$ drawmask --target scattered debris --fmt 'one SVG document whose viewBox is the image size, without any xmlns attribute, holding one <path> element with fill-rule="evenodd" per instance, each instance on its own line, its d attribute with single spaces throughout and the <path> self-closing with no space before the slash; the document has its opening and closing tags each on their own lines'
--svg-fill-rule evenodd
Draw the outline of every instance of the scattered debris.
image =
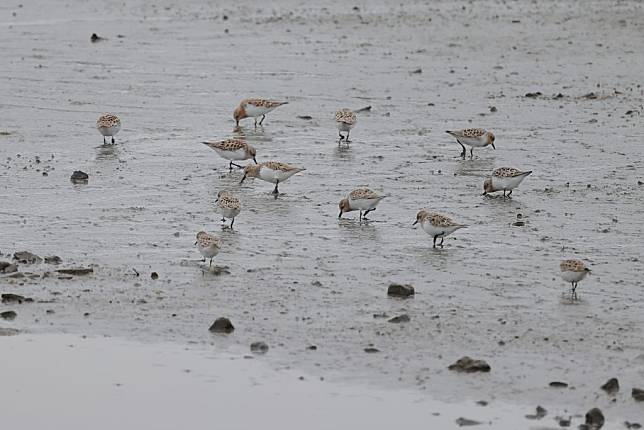
<svg viewBox="0 0 644 430">
<path fill-rule="evenodd" d="M 368 111 L 371 111 L 372 107 L 370 105 L 356 110 L 353 111 L 356 113 Z"/>
<path fill-rule="evenodd" d="M 89 175 L 83 171 L 77 170 L 78 171 L 74 171 L 70 178 L 71 182 L 77 184 L 87 184 L 89 179 Z"/>
<path fill-rule="evenodd" d="M 14 320 L 17 316 L 17 313 L 14 311 L 9 310 L 11 311 L 5 311 L 0 313 L 0 318 L 10 321 Z"/>
<path fill-rule="evenodd" d="M 410 72 L 410 74 L 420 74 L 422 73 L 422 69 L 420 68 L 418 68 Z"/>
<path fill-rule="evenodd" d="M 410 319 L 409 315 L 405 314 L 401 314 L 403 315 L 396 316 L 388 320 L 388 322 L 393 323 L 401 323 L 408 322 L 411 320 Z"/>
<path fill-rule="evenodd" d="M 297 117 L 298 119 L 307 120 L 311 120 L 313 119 L 312 116 L 306 115 L 298 115 Z"/>
<path fill-rule="evenodd" d="M 42 262 L 43 260 L 42 258 L 28 251 L 20 251 L 13 254 L 13 259 L 23 264 L 33 264 Z"/>
<path fill-rule="evenodd" d="M 62 274 L 74 275 L 79 276 L 87 275 L 93 273 L 93 268 L 70 268 L 66 269 L 59 269 L 55 271 Z"/>
<path fill-rule="evenodd" d="M 217 333 L 224 333 L 228 334 L 234 332 L 234 326 L 228 318 L 222 317 L 216 319 L 212 325 L 210 326 L 209 331 Z"/>
<path fill-rule="evenodd" d="M 491 368 L 488 363 L 482 360 L 475 360 L 467 356 L 465 356 L 455 362 L 448 367 L 449 370 L 453 370 L 459 372 L 471 373 L 476 372 L 490 372 Z"/>
<path fill-rule="evenodd" d="M 17 271 L 18 270 L 16 265 L 8 262 L 2 261 L 0 261 L 0 273 L 13 273 Z"/>
<path fill-rule="evenodd" d="M 409 297 L 414 295 L 415 291 L 413 286 L 408 284 L 403 285 L 401 284 L 393 283 L 389 285 L 387 293 L 389 296 L 402 297 Z"/>
<path fill-rule="evenodd" d="M 251 343 L 250 348 L 251 352 L 255 354 L 265 354 L 269 349 L 269 345 L 262 341 L 257 341 L 259 342 L 255 342 Z"/>
<path fill-rule="evenodd" d="M 30 298 L 15 294 L 11 293 L 4 293 L 0 295 L 2 303 L 16 303 L 20 304 L 25 303 L 30 303 L 34 301 L 32 298 Z"/>
<path fill-rule="evenodd" d="M 632 391 L 632 397 L 637 401 L 644 401 L 644 390 L 636 388 L 633 388 Z"/>
<path fill-rule="evenodd" d="M 455 421 L 457 425 L 457 426 L 461 427 L 466 426 L 473 426 L 482 424 L 481 422 L 461 417 L 460 417 Z"/>
<path fill-rule="evenodd" d="M 547 414 L 547 410 L 541 406 L 537 406 L 535 414 L 529 414 L 524 416 L 528 419 L 535 420 L 539 420 L 546 416 Z"/>
<path fill-rule="evenodd" d="M 94 43 L 104 40 L 105 40 L 104 38 L 99 36 L 95 33 L 93 33 L 90 38 L 91 42 Z"/>
<path fill-rule="evenodd" d="M 597 430 L 601 429 L 604 424 L 605 419 L 603 414 L 599 408 L 594 408 L 586 413 L 585 418 L 585 425 L 587 430 Z M 580 429 L 582 428 L 580 425 Z"/>
<path fill-rule="evenodd" d="M 601 386 L 601 389 L 609 394 L 613 394 L 619 391 L 619 383 L 617 378 L 610 378 L 605 384 Z"/>
<path fill-rule="evenodd" d="M 364 352 L 369 353 L 375 353 L 380 352 L 380 350 L 374 347 L 366 347 L 368 348 L 364 348 Z"/>
<path fill-rule="evenodd" d="M 538 91 L 536 92 L 530 92 L 525 94 L 525 97 L 530 98 L 536 98 L 542 96 L 542 93 Z"/>
<path fill-rule="evenodd" d="M 558 381 L 554 381 L 549 383 L 549 386 L 555 388 L 564 388 L 568 387 L 568 384 L 564 382 Z"/>
<path fill-rule="evenodd" d="M 641 429 L 642 427 L 643 426 L 638 423 L 630 423 L 629 421 L 625 421 L 624 424 L 627 429 Z"/>
<path fill-rule="evenodd" d="M 55 256 L 46 256 L 44 259 L 44 260 L 46 264 L 57 265 L 62 263 L 62 259 L 58 256 L 57 256 L 53 255 Z"/>
</svg>

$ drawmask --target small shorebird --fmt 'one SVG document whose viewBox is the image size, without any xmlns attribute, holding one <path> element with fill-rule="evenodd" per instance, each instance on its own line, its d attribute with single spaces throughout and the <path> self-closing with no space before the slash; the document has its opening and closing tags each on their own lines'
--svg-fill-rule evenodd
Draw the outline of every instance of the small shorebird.
<svg viewBox="0 0 644 430">
<path fill-rule="evenodd" d="M 230 226 L 232 230 L 235 218 L 239 214 L 241 210 L 241 206 L 240 201 L 229 192 L 227 191 L 220 191 L 216 200 L 215 201 L 217 204 L 219 212 L 222 216 L 222 222 L 226 222 L 226 218 L 232 219 Z"/>
<path fill-rule="evenodd" d="M 433 237 L 433 247 L 436 248 L 436 240 L 440 237 L 442 241 L 438 244 L 442 249 L 444 237 L 449 235 L 459 229 L 467 227 L 466 225 L 456 223 L 449 217 L 422 209 L 417 214 L 416 220 L 412 225 L 419 223 L 424 231 L 429 235 Z"/>
<path fill-rule="evenodd" d="M 232 171 L 232 167 L 233 165 L 239 168 L 243 168 L 244 167 L 233 162 L 233 160 L 241 160 L 252 159 L 257 165 L 256 156 L 256 152 L 255 148 L 248 144 L 243 139 L 235 138 L 217 142 L 202 142 L 210 148 L 216 151 L 221 157 L 230 161 L 229 166 L 229 171 Z"/>
<path fill-rule="evenodd" d="M 111 143 L 114 144 L 115 142 L 114 136 L 120 131 L 121 127 L 121 122 L 119 118 L 115 115 L 108 113 L 101 115 L 97 121 L 97 128 L 99 132 L 103 135 L 103 140 L 105 145 L 107 143 L 104 137 L 111 137 Z"/>
<path fill-rule="evenodd" d="M 262 125 L 265 115 L 278 107 L 288 103 L 289 102 L 276 101 L 257 98 L 251 98 L 242 100 L 235 110 L 233 116 L 236 122 L 237 128 L 241 119 L 252 117 L 255 119 L 255 127 L 258 123 L 256 118 L 261 117 L 258 125 Z"/>
<path fill-rule="evenodd" d="M 247 177 L 254 178 L 258 178 L 276 185 L 272 193 L 277 196 L 279 193 L 278 188 L 278 184 L 285 181 L 296 173 L 306 170 L 306 169 L 293 166 L 285 163 L 271 161 L 253 165 L 249 165 L 244 168 L 244 175 L 240 182 L 241 185 Z"/>
<path fill-rule="evenodd" d="M 212 259 L 219 253 L 220 247 L 220 242 L 218 238 L 214 235 L 209 234 L 203 231 L 197 233 L 195 245 L 196 245 L 199 251 L 204 258 L 203 261 L 205 261 L 208 257 L 210 260 L 210 266 L 212 266 Z"/>
<path fill-rule="evenodd" d="M 478 128 L 471 128 L 469 129 L 451 131 L 445 131 L 449 134 L 456 138 L 457 142 L 461 145 L 463 150 L 461 156 L 464 160 L 466 157 L 466 149 L 464 145 L 470 146 L 470 159 L 473 159 L 473 147 L 481 148 L 490 145 L 495 149 L 494 140 L 495 142 L 495 137 L 493 133 L 484 129 Z"/>
<path fill-rule="evenodd" d="M 576 290 L 578 282 L 584 279 L 587 274 L 592 271 L 586 267 L 582 261 L 574 259 L 570 259 L 568 260 L 563 260 L 560 264 L 561 276 L 564 281 L 570 282 L 572 287 L 571 294 L 571 300 L 577 300 L 577 295 Z"/>
<path fill-rule="evenodd" d="M 515 168 L 507 167 L 502 167 L 494 170 L 491 176 L 485 179 L 484 184 L 484 191 L 483 195 L 498 191 L 503 191 L 504 198 L 506 197 L 510 197 L 514 188 L 518 187 L 523 180 L 533 172 L 529 171 L 522 172 Z M 506 191 L 510 192 L 506 196 Z"/>
<path fill-rule="evenodd" d="M 350 143 L 349 139 L 349 135 L 350 131 L 356 124 L 357 118 L 355 113 L 348 109 L 344 108 L 336 112 L 335 117 L 336 122 L 339 132 L 339 143 L 341 143 L 344 139 L 346 143 Z M 342 132 L 346 132 L 346 137 L 342 135 Z"/>
<path fill-rule="evenodd" d="M 342 199 L 339 204 L 340 213 L 338 218 L 341 218 L 343 213 L 358 210 L 360 211 L 359 218 L 360 220 L 367 219 L 366 217 L 369 212 L 374 211 L 379 203 L 385 196 L 381 196 L 367 188 L 360 188 L 352 191 L 347 198 Z"/>
</svg>

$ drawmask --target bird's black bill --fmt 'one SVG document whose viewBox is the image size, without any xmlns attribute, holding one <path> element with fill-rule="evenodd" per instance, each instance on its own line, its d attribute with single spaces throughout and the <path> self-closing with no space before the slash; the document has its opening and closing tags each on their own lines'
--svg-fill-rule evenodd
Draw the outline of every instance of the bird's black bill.
<svg viewBox="0 0 644 430">
<path fill-rule="evenodd" d="M 494 148 L 492 149 L 496 149 L 494 143 L 491 143 L 491 146 Z"/>
<path fill-rule="evenodd" d="M 415 222 L 411 225 L 413 226 L 417 224 L 418 222 L 418 220 L 414 221 Z"/>
<path fill-rule="evenodd" d="M 255 157 L 253 157 L 253 162 L 254 160 L 255 164 L 258 164 L 258 162 L 257 162 Z"/>
</svg>

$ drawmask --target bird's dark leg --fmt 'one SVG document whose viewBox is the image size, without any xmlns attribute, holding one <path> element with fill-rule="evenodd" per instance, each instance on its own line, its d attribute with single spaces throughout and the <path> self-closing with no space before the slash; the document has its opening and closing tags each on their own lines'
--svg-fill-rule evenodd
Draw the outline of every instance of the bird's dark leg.
<svg viewBox="0 0 644 430">
<path fill-rule="evenodd" d="M 442 249 L 443 247 L 444 236 L 441 236 L 441 241 L 439 245 Z"/>
<path fill-rule="evenodd" d="M 115 140 L 113 136 L 112 135 L 111 142 L 113 144 L 115 144 Z"/>
<path fill-rule="evenodd" d="M 221 220 L 223 222 L 225 222 L 225 218 L 223 216 Z"/>
<path fill-rule="evenodd" d="M 366 217 L 368 213 L 372 211 L 373 210 L 368 210 L 366 211 L 365 211 L 362 218 L 364 219 L 368 219 Z"/>
<path fill-rule="evenodd" d="M 436 234 L 433 238 L 433 248 L 436 248 L 436 241 L 438 236 Z"/>
<path fill-rule="evenodd" d="M 209 268 L 210 267 L 212 267 L 212 258 L 210 258 Z"/>
<path fill-rule="evenodd" d="M 341 133 L 340 131 L 339 134 L 339 138 L 340 136 L 339 143 L 340 145 L 341 143 L 344 139 L 344 137 Z"/>
<path fill-rule="evenodd" d="M 507 196 L 509 199 L 512 193 L 512 190 L 509 190 L 509 192 Z"/>
<path fill-rule="evenodd" d="M 350 143 L 349 138 L 350 131 L 347 131 L 347 135 L 345 141 L 345 143 Z"/>
<path fill-rule="evenodd" d="M 277 181 L 275 185 L 275 187 L 272 193 L 276 195 L 280 194 L 279 193 L 278 188 L 279 181 Z"/>
<path fill-rule="evenodd" d="M 104 135 L 103 138 L 104 144 L 106 144 L 107 143 Z"/>
<path fill-rule="evenodd" d="M 260 121 L 259 120 L 259 125 L 263 125 L 262 124 L 265 118 L 265 115 L 262 115 L 262 117 Z"/>
<path fill-rule="evenodd" d="M 254 121 L 254 125 L 256 129 L 257 126 L 257 119 L 255 116 Z"/>
<path fill-rule="evenodd" d="M 362 210 L 360 210 L 359 213 L 359 220 L 362 220 L 363 216 Z"/>
<path fill-rule="evenodd" d="M 232 172 L 232 166 L 233 164 L 231 159 L 229 166 L 229 172 Z"/>
<path fill-rule="evenodd" d="M 233 229 L 233 226 L 235 219 L 233 216 L 230 226 L 231 230 Z"/>
<path fill-rule="evenodd" d="M 570 284 L 572 284 L 572 292 L 571 296 L 572 300 L 577 300 L 577 292 L 576 294 L 577 283 L 575 282 L 574 282 Z"/>
<path fill-rule="evenodd" d="M 470 150 L 470 159 L 473 159 L 473 147 L 471 147 Z"/>
<path fill-rule="evenodd" d="M 504 200 L 506 197 L 506 191 L 504 188 L 503 193 Z"/>
<path fill-rule="evenodd" d="M 457 141 L 462 147 L 462 151 L 461 156 L 464 160 L 466 157 L 466 149 L 464 145 L 458 140 Z"/>
</svg>

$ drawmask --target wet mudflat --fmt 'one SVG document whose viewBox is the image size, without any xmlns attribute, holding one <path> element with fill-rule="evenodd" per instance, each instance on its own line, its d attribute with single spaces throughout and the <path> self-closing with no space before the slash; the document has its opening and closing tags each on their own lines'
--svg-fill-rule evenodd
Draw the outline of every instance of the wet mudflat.
<svg viewBox="0 0 644 430">
<path fill-rule="evenodd" d="M 216 6 L 199 3 L 69 2 L 54 6 L 5 3 L 0 7 L 1 86 L 0 129 L 0 260 L 10 261 L 15 251 L 29 250 L 42 257 L 58 255 L 62 263 L 18 264 L 19 274 L 2 274 L 1 291 L 33 298 L 34 302 L 3 303 L 0 311 L 16 311 L 15 320 L 0 320 L 1 326 L 31 332 L 60 332 L 127 337 L 137 341 L 188 344 L 222 352 L 260 340 L 271 346 L 264 358 L 273 368 L 295 368 L 326 379 L 416 390 L 443 401 L 479 400 L 564 406 L 573 415 L 599 405 L 608 417 L 641 421 L 641 408 L 629 392 L 644 380 L 642 249 L 641 238 L 644 187 L 642 143 L 644 10 L 640 2 L 409 3 L 359 2 L 350 7 L 333 2 L 286 2 L 275 6 L 245 1 Z M 279 187 L 284 194 L 274 200 L 270 183 L 247 181 L 240 187 L 241 174 L 199 142 L 244 135 L 257 149 L 259 161 L 277 160 L 308 168 Z M 422 206 L 444 213 L 470 226 L 445 239 L 444 250 L 431 249 L 431 238 L 411 225 Z M 232 110 L 241 98 L 256 95 L 289 101 L 255 130 L 250 119 L 235 131 Z M 509 199 L 481 197 L 484 175 L 504 165 L 534 172 Z M 362 184 L 388 196 L 365 223 L 355 213 L 338 220 L 337 202 Z M 460 147 L 443 130 L 470 126 L 494 129 L 497 149 L 474 150 L 474 160 L 460 160 Z M 580 302 L 566 300 L 567 286 L 557 277 L 560 259 L 580 257 L 594 270 L 579 286 Z M 215 264 L 229 267 L 218 275 L 205 269 L 194 246 L 194 234 L 202 228 L 220 235 L 224 244 Z M 233 232 L 221 228 L 214 201 L 220 189 L 231 189 L 243 204 Z M 333 114 L 341 107 L 362 108 L 350 147 L 338 146 Z M 124 124 L 115 146 L 104 146 L 94 124 L 100 112 L 118 113 Z M 446 368 L 464 355 L 489 362 L 491 373 L 457 375 Z M 210 334 L 207 327 L 219 316 L 230 317 L 236 330 L 228 336 Z M 407 300 L 386 297 L 391 282 L 414 285 L 416 294 Z M 598 388 L 611 377 L 618 377 L 622 387 L 615 402 Z M 77 169 L 89 174 L 88 184 L 71 184 L 70 177 Z M 56 273 L 56 269 L 93 268 L 88 274 Z M 408 322 L 390 323 L 389 318 L 407 314 Z M 566 382 L 566 388 L 550 388 L 552 381 Z M 92 32 L 106 39 L 91 43 Z"/>
</svg>

